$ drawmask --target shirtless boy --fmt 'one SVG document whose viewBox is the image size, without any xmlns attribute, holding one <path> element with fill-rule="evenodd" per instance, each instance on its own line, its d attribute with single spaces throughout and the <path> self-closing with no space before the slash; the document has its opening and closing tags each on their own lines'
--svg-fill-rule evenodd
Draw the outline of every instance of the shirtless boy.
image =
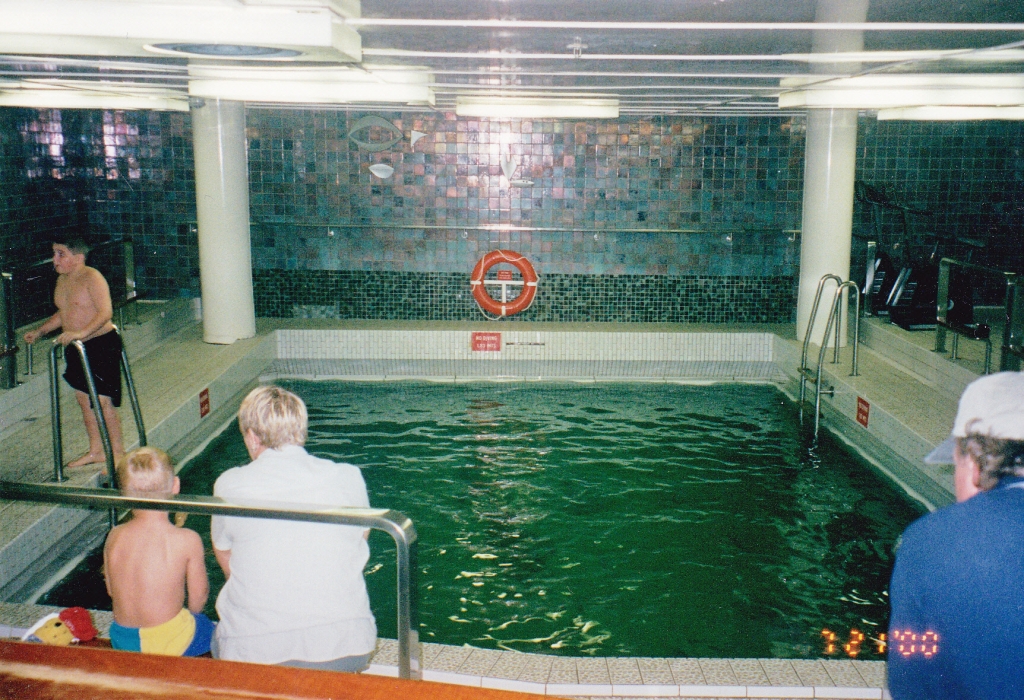
<svg viewBox="0 0 1024 700">
<path fill-rule="evenodd" d="M 63 332 L 53 341 L 66 347 L 76 340 L 83 340 L 108 431 L 115 463 L 125 453 L 119 416 L 115 408 L 121 405 L 121 388 L 120 365 L 121 343 L 112 323 L 112 304 L 108 286 L 101 273 L 85 264 L 89 247 L 81 238 L 73 238 L 64 243 L 53 243 L 53 263 L 58 276 L 54 296 L 57 312 L 36 329 L 24 335 L 25 344 L 32 344 L 41 336 L 59 329 Z M 63 378 L 75 389 L 77 400 L 81 408 L 89 442 L 89 452 L 68 463 L 69 468 L 106 462 L 97 419 L 91 406 L 87 384 L 79 353 L 74 349 L 65 349 L 67 368 Z"/>
<path fill-rule="evenodd" d="M 202 540 L 194 531 L 172 525 L 165 511 L 133 510 L 130 521 L 111 529 L 104 548 L 104 572 L 107 589 L 113 603 L 114 622 L 109 630 L 114 649 L 177 656 L 195 656 L 208 653 L 214 625 L 202 612 L 209 590 Z M 175 475 L 168 455 L 160 449 L 146 447 L 131 451 L 116 466 L 123 495 L 142 498 L 169 498 L 180 491 L 180 481 Z M 187 591 L 188 608 L 184 608 Z"/>
</svg>

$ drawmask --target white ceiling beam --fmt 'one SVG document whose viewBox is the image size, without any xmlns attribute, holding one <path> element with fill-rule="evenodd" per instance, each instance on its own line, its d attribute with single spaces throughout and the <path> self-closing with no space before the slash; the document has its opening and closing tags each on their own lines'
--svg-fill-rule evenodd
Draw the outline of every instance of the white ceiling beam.
<svg viewBox="0 0 1024 700">
<path fill-rule="evenodd" d="M 431 74 L 415 71 L 375 71 L 340 68 L 327 68 L 311 66 L 293 67 L 281 64 L 261 67 L 230 65 L 208 65 L 194 64 L 189 67 L 189 82 L 188 91 L 190 96 L 267 103 L 384 103 L 434 105 L 434 92 L 429 86 Z"/>
<path fill-rule="evenodd" d="M 368 18 L 345 20 L 350 27 L 443 28 L 520 29 L 638 31 L 722 31 L 730 32 L 743 31 L 819 31 L 958 32 L 986 31 L 991 32 L 1024 32 L 1024 23 L 953 23 L 931 22 L 723 22 L 645 22 L 609 21 L 462 19 Z"/>
<path fill-rule="evenodd" d="M 361 41 L 357 32 L 344 24 L 329 6 L 246 5 L 236 2 L 116 2 L 108 0 L 0 0 L 0 50 L 5 53 L 153 56 L 146 46 L 162 43 L 219 44 L 275 47 L 300 51 L 304 60 L 361 60 Z"/>
<path fill-rule="evenodd" d="M 1011 49 L 986 51 L 942 50 L 872 51 L 837 53 L 741 54 L 610 54 L 584 53 L 578 56 L 571 52 L 553 53 L 518 53 L 488 50 L 468 52 L 366 48 L 362 50 L 364 56 L 404 58 L 448 58 L 505 61 L 534 60 L 690 62 L 751 62 L 852 64 L 909 62 L 954 59 L 960 61 L 976 61 L 1012 63 L 1024 61 L 1024 49 Z"/>
<path fill-rule="evenodd" d="M 61 80 L 0 80 L 0 106 L 23 107 L 42 109 L 122 109 L 168 111 L 189 111 L 188 101 L 184 90 L 177 90 L 146 84 Z"/>
<path fill-rule="evenodd" d="M 1024 121 L 1024 106 L 1010 107 L 973 107 L 951 106 L 919 106 L 921 107 L 898 108 L 879 110 L 877 116 L 877 120 L 954 121 L 1005 120 Z"/>
<path fill-rule="evenodd" d="M 933 106 L 1011 106 L 1024 104 L 1024 74 L 873 74 L 849 78 L 820 81 L 813 77 L 783 79 L 781 87 L 788 90 L 779 95 L 779 108 L 837 108 L 880 109 L 894 107 Z"/>
</svg>

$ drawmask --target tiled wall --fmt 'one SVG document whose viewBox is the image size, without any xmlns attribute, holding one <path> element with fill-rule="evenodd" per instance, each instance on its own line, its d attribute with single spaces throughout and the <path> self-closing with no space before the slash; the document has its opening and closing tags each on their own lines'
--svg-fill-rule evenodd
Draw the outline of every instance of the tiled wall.
<svg viewBox="0 0 1024 700">
<path fill-rule="evenodd" d="M 907 213 L 905 230 L 901 211 L 875 208 L 861 202 L 855 205 L 854 234 L 854 269 L 863 269 L 864 241 L 877 240 L 884 251 L 897 246 L 895 256 L 912 262 L 930 254 L 938 241 L 938 254 L 962 259 L 970 253 L 974 262 L 1024 273 L 1024 122 L 883 122 L 862 118 L 858 127 L 857 178 L 883 192 L 894 203 L 930 214 Z M 982 250 L 957 243 L 956 237 L 966 237 L 988 244 Z"/>
<path fill-rule="evenodd" d="M 480 121 L 435 115 L 387 113 L 406 139 L 381 153 L 362 150 L 347 136 L 360 112 L 251 109 L 248 114 L 253 252 L 259 313 L 379 318 L 478 318 L 467 293 L 470 268 L 483 253 L 498 247 L 519 250 L 531 259 L 544 281 L 530 315 L 537 320 L 618 320 L 789 321 L 792 317 L 794 279 L 798 263 L 804 141 L 802 120 L 758 118 L 702 119 L 675 117 L 605 121 Z M 154 297 L 199 294 L 190 121 L 187 114 L 85 111 L 40 111 L 0 108 L 0 241 L 8 261 L 46 248 L 41 244 L 55 228 L 83 224 L 93 233 L 135 237 L 141 284 Z M 975 259 L 1024 266 L 1021 241 L 1024 164 L 1019 123 L 883 123 L 861 119 L 857 178 L 884 190 L 897 201 L 936 211 L 932 217 L 910 216 L 913 241 L 924 241 L 928 232 L 992 234 L 989 250 Z M 881 235 L 876 237 L 867 205 L 856 205 L 854 271 L 862 269 L 863 240 L 879 237 L 885 246 L 902 233 L 897 212 L 882 212 Z M 499 166 L 503 157 L 516 160 L 515 178 L 532 179 L 533 187 L 510 188 Z M 392 165 L 395 175 L 382 181 L 367 170 L 374 162 Z M 413 147 L 407 139 L 412 129 L 428 134 Z M 383 136 L 368 129 L 359 135 L 370 140 Z"/>
<path fill-rule="evenodd" d="M 544 361 L 612 362 L 772 362 L 774 358 L 774 336 L 770 332 L 716 333 L 513 331 L 499 334 L 495 344 L 484 350 L 474 346 L 473 336 L 489 334 L 470 331 L 312 330 L 277 330 L 276 337 L 276 358 L 281 359 L 390 359 L 394 360 L 411 359 L 460 361 L 485 359 L 497 360 L 503 357 Z"/>
<path fill-rule="evenodd" d="M 54 233 L 73 226 L 96 237 L 134 238 L 142 288 L 153 297 L 162 298 L 198 293 L 198 253 L 195 226 L 195 193 L 189 115 L 172 113 L 77 110 L 36 110 L 0 108 L 0 251 L 4 267 L 47 254 Z"/>
<path fill-rule="evenodd" d="M 419 115 L 387 114 L 405 140 L 382 152 L 363 150 L 348 136 L 360 113 L 303 111 L 285 116 L 275 111 L 249 110 L 248 121 L 257 312 L 266 315 L 324 315 L 352 318 L 472 319 L 481 317 L 469 294 L 469 272 L 486 251 L 508 247 L 528 256 L 543 280 L 535 305 L 517 319 L 554 321 L 789 321 L 792 313 L 793 276 L 801 202 L 802 132 L 790 119 L 704 120 L 673 118 L 595 122 L 507 120 L 493 122 Z M 531 179 L 533 186 L 511 187 L 500 166 L 503 159 L 515 160 L 513 179 Z M 368 168 L 379 162 L 395 168 L 389 179 L 376 178 Z M 428 134 L 413 146 L 407 138 L 413 129 Z M 361 130 L 355 136 L 371 140 L 379 134 Z"/>
<path fill-rule="evenodd" d="M 565 275 L 557 273 L 543 276 L 532 306 L 513 318 L 523 321 L 583 322 L 770 323 L 788 321 L 792 310 L 792 281 L 791 277 L 660 275 Z M 255 270 L 254 277 L 256 309 L 259 316 L 286 317 L 401 320 L 481 320 L 482 313 L 470 294 L 469 273 L 374 272 L 319 270 Z"/>
<path fill-rule="evenodd" d="M 406 137 L 414 129 L 428 134 L 414 146 L 405 140 L 382 152 L 362 151 L 347 135 L 360 114 L 308 111 L 291 113 L 248 111 L 255 266 L 264 269 L 343 269 L 468 272 L 480 253 L 496 245 L 513 245 L 552 273 L 611 274 L 755 274 L 792 264 L 778 238 L 800 224 L 803 133 L 790 119 L 700 119 L 672 118 L 594 122 L 506 120 L 493 122 L 415 115 L 386 115 Z M 534 186 L 510 187 L 501 170 L 501 159 L 515 160 L 513 179 L 530 179 Z M 379 180 L 368 169 L 377 162 L 394 167 L 394 176 Z M 513 228 L 502 236 L 481 227 Z M 735 246 L 718 246 L 732 233 Z"/>
<path fill-rule="evenodd" d="M 60 112 L 9 109 L 0 109 L 0 245 L 3 251 L 5 265 L 19 258 L 26 249 L 36 252 L 45 250 L 37 241 L 55 228 L 75 225 L 84 222 L 84 203 L 77 198 L 73 187 L 64 179 L 56 176 L 62 164 L 62 157 L 53 153 L 64 148 Z"/>
<path fill-rule="evenodd" d="M 477 381 L 484 379 L 544 381 L 553 380 L 589 381 L 593 380 L 628 381 L 774 381 L 783 378 L 773 360 L 777 336 L 762 332 L 716 332 L 572 331 L 366 330 L 282 330 L 277 332 L 277 359 L 265 371 L 261 380 L 284 378 L 384 380 L 418 378 L 433 381 Z"/>
</svg>

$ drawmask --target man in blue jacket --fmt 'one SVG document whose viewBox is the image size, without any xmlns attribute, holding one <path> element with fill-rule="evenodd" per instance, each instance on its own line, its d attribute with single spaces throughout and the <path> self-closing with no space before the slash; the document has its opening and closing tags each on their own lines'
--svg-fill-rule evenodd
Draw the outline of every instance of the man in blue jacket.
<svg viewBox="0 0 1024 700">
<path fill-rule="evenodd" d="M 908 527 L 898 548 L 890 589 L 891 610 L 888 664 L 889 686 L 893 700 L 933 698 L 1004 700 L 1024 697 L 1024 373 L 1004 372 L 980 378 L 968 386 L 961 397 L 952 435 L 926 458 L 926 463 L 955 464 L 954 481 L 957 503 L 924 516 Z"/>
</svg>

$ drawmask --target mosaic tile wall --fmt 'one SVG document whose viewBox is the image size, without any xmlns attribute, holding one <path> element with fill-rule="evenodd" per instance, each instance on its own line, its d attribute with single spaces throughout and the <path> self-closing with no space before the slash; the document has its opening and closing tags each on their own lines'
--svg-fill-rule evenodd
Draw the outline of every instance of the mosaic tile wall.
<svg viewBox="0 0 1024 700">
<path fill-rule="evenodd" d="M 378 154 L 362 150 L 347 135 L 359 112 L 251 109 L 248 113 L 253 255 L 261 314 L 327 313 L 357 317 L 422 317 L 422 307 L 449 309 L 450 318 L 475 318 L 476 306 L 448 296 L 466 291 L 465 277 L 482 253 L 501 246 L 526 253 L 569 310 L 541 294 L 531 312 L 538 318 L 585 320 L 659 318 L 739 320 L 756 317 L 791 320 L 794 279 L 798 262 L 804 139 L 801 120 L 659 118 L 600 122 L 544 121 L 492 122 L 397 113 L 385 114 L 407 138 Z M 188 114 L 0 109 L 0 246 L 7 262 L 44 252 L 51 231 L 78 224 L 95 234 L 136 239 L 140 283 L 152 297 L 193 296 L 199 292 L 190 123 Z M 924 244 L 930 232 L 992 238 L 975 260 L 1024 268 L 1022 124 L 1014 123 L 880 123 L 864 118 L 860 127 L 857 177 L 898 202 L 936 211 L 932 217 L 910 215 L 911 241 Z M 863 242 L 870 236 L 887 245 L 902 236 L 902 218 L 893 211 L 883 211 L 876 231 L 869 206 L 856 205 L 853 269 L 862 268 Z M 743 298 L 767 299 L 756 312 L 728 302 L 724 316 L 713 306 L 680 311 L 677 290 L 720 284 L 712 299 L 731 299 L 736 278 L 748 281 Z M 331 272 L 331 285 L 354 292 L 325 302 L 299 272 Z M 501 171 L 501 159 L 514 159 L 514 177 L 533 180 L 533 187 L 510 188 Z M 368 168 L 382 162 L 396 169 L 390 180 L 375 179 Z M 381 290 L 374 302 L 355 303 L 366 284 Z M 407 139 L 412 128 L 429 134 L 412 147 Z M 370 141 L 388 136 L 368 128 L 357 136 Z"/>
<path fill-rule="evenodd" d="M 901 211 L 855 203 L 853 267 L 862 270 L 864 242 L 869 239 L 878 241 L 881 249 L 891 251 L 897 243 L 895 257 L 912 261 L 929 255 L 939 242 L 938 255 L 963 259 L 970 254 L 973 262 L 1024 273 L 1024 123 L 1007 121 L 979 122 L 907 122 L 860 119 L 857 158 L 857 178 L 881 192 L 891 203 L 930 213 L 908 213 L 905 223 Z M 987 245 L 983 248 L 968 246 L 956 239 L 965 237 Z"/>
<path fill-rule="evenodd" d="M 789 119 L 660 119 L 595 122 L 507 120 L 494 122 L 397 113 L 386 115 L 406 139 L 379 153 L 362 149 L 350 135 L 365 141 L 392 136 L 386 129 L 356 128 L 360 113 L 249 110 L 248 125 L 257 313 L 269 315 L 330 314 L 345 318 L 479 319 L 479 311 L 469 297 L 468 275 L 478 259 L 490 249 L 510 248 L 527 255 L 544 280 L 535 306 L 517 319 L 572 321 L 789 321 L 792 314 L 793 283 L 801 202 L 802 128 Z M 501 168 L 504 159 L 514 161 L 513 179 L 531 179 L 533 186 L 511 187 Z M 379 162 L 395 169 L 391 178 L 378 179 L 368 169 Z M 414 129 L 428 135 L 412 145 L 407 136 Z M 740 278 L 747 280 L 742 293 L 735 292 Z"/>
<path fill-rule="evenodd" d="M 707 235 L 757 238 L 762 266 L 792 265 L 778 239 L 799 226 L 803 159 L 801 129 L 788 119 L 664 119 L 591 122 L 507 120 L 493 122 L 415 115 L 387 114 L 401 134 L 417 130 L 428 134 L 413 147 L 407 139 L 382 152 L 362 151 L 348 135 L 361 114 L 307 111 L 286 113 L 250 109 L 248 117 L 255 267 L 267 269 L 385 269 L 415 271 L 461 271 L 472 267 L 478 253 L 470 245 L 512 242 L 552 273 L 674 274 L 665 267 L 676 263 L 692 273 L 727 274 L 733 251 L 707 245 Z M 534 186 L 512 187 L 502 173 L 501 160 L 514 160 L 513 179 L 530 179 Z M 483 226 L 521 227 L 526 230 L 504 242 Z M 394 175 L 386 180 L 371 175 L 369 166 L 380 163 L 394 167 Z M 620 232 L 626 235 L 589 238 L 585 233 Z M 384 238 L 399 244 L 381 247 Z M 366 129 L 355 135 L 372 139 Z M 404 228 L 380 230 L 385 224 Z"/>
<path fill-rule="evenodd" d="M 36 110 L 0 108 L 0 251 L 4 266 L 46 255 L 54 233 L 74 226 L 98 239 L 133 237 L 141 286 L 153 298 L 198 294 L 198 253 L 195 223 L 195 194 L 190 120 L 187 114 L 85 110 Z"/>
<path fill-rule="evenodd" d="M 567 275 L 556 273 L 543 278 L 531 308 L 513 317 L 518 321 L 613 322 L 771 323 L 788 321 L 792 308 L 792 280 L 788 277 L 729 276 Z M 470 292 L 469 273 L 377 272 L 317 270 L 253 270 L 257 316 L 397 320 L 478 320 L 483 317 Z"/>
<path fill-rule="evenodd" d="M 78 199 L 73 187 L 65 180 L 56 176 L 51 165 L 59 165 L 57 157 L 51 156 L 51 140 L 56 149 L 63 149 L 63 137 L 53 112 L 0 108 L 0 253 L 4 267 L 21 259 L 25 251 L 45 252 L 45 248 L 35 241 L 54 229 L 82 224 L 87 216 L 83 201 Z"/>
</svg>

